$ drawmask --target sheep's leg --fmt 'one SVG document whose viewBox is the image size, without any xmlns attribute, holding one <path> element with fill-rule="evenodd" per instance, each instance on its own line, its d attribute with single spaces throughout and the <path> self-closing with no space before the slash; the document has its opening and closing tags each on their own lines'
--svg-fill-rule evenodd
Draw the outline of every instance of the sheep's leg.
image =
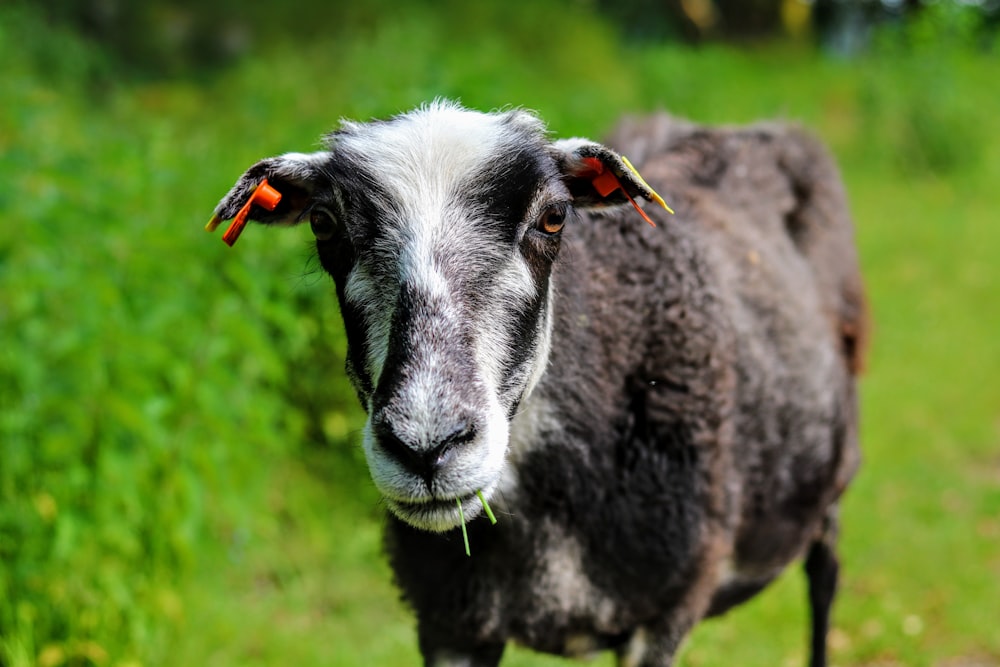
<svg viewBox="0 0 1000 667">
<path fill-rule="evenodd" d="M 810 667 L 827 667 L 827 639 L 831 609 L 837 587 L 839 564 L 835 549 L 837 526 L 836 515 L 832 510 L 825 520 L 822 536 L 811 545 L 805 561 L 805 571 L 807 575 L 812 625 Z"/>
<path fill-rule="evenodd" d="M 425 667 L 498 667 L 505 647 L 504 643 L 484 646 L 473 649 L 454 650 L 442 647 L 436 648 L 430 648 L 422 645 Z"/>
<path fill-rule="evenodd" d="M 645 628 L 640 628 L 635 631 L 627 644 L 618 654 L 618 667 L 670 667 L 674 663 L 673 659 L 686 633 L 675 628 L 670 631 L 655 635 Z"/>
<path fill-rule="evenodd" d="M 690 581 L 686 592 L 667 615 L 654 623 L 637 628 L 626 643 L 618 652 L 618 667 L 672 667 L 675 657 L 687 635 L 709 610 L 714 593 L 718 587 L 720 565 L 728 552 L 730 543 L 728 529 L 711 523 L 706 530 L 704 549 L 697 558 L 703 565 L 699 575 Z"/>
</svg>

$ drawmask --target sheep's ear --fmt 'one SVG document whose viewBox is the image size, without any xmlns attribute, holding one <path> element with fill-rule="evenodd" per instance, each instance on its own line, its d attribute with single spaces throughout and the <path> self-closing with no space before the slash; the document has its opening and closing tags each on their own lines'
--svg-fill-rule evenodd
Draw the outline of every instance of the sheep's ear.
<svg viewBox="0 0 1000 667">
<path fill-rule="evenodd" d="M 265 159 L 251 166 L 238 180 L 226 196 L 219 202 L 209 226 L 213 228 L 221 221 L 235 218 L 251 198 L 264 179 L 281 195 L 273 211 L 255 203 L 249 207 L 248 219 L 267 224 L 298 224 L 315 190 L 328 180 L 325 167 L 331 156 L 329 152 L 321 151 L 312 154 L 292 153 Z"/>
<path fill-rule="evenodd" d="M 643 217 L 652 223 L 635 201 L 638 196 L 655 203 L 670 211 L 664 201 L 643 179 L 627 159 L 603 145 L 586 139 L 575 138 L 556 141 L 552 145 L 557 164 L 563 175 L 576 206 L 580 208 L 593 208 L 632 203 Z"/>
</svg>

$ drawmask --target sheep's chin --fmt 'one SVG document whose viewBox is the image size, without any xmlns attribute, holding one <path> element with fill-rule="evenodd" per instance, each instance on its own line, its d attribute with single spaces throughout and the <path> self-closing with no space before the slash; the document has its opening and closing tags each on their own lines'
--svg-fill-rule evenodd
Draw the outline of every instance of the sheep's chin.
<svg viewBox="0 0 1000 667">
<path fill-rule="evenodd" d="M 476 493 L 461 497 L 462 511 L 461 516 L 455 498 L 422 502 L 403 502 L 386 498 L 387 508 L 400 520 L 418 529 L 433 532 L 442 533 L 460 527 L 462 523 L 462 515 L 467 524 L 484 512 L 483 507 Z M 491 495 L 484 490 L 484 497 Z"/>
</svg>

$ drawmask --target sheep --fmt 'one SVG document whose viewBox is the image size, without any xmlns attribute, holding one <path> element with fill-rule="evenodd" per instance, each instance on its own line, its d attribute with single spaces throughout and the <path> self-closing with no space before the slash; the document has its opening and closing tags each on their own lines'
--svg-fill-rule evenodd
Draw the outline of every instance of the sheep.
<svg viewBox="0 0 1000 667">
<path fill-rule="evenodd" d="M 215 221 L 234 217 L 243 206 L 258 223 L 293 225 L 309 219 L 321 264 L 333 280 L 348 340 L 346 371 L 367 414 L 362 443 L 370 473 L 388 508 L 385 549 L 404 599 L 415 612 L 420 653 L 426 666 L 496 666 L 510 640 L 538 651 L 573 657 L 614 650 L 621 666 L 670 666 L 684 638 L 700 619 L 721 614 L 765 588 L 790 563 L 804 557 L 812 620 L 811 667 L 826 665 L 826 638 L 839 567 L 835 547 L 838 500 L 859 465 L 856 382 L 862 363 L 868 321 L 852 228 L 838 171 L 820 144 L 803 131 L 780 123 L 711 130 L 661 114 L 623 120 L 605 145 L 581 138 L 552 140 L 539 117 L 520 108 L 484 113 L 439 100 L 388 120 L 347 122 L 326 137 L 324 150 L 267 158 L 250 167 L 217 206 Z M 651 227 L 629 205 L 658 195 L 621 157 L 628 153 L 677 212 L 649 211 Z M 247 204 L 264 178 L 281 196 L 277 205 Z M 494 502 L 501 525 L 485 522 L 477 492 Z M 473 550 L 468 558 L 460 546 L 466 523 Z"/>
</svg>

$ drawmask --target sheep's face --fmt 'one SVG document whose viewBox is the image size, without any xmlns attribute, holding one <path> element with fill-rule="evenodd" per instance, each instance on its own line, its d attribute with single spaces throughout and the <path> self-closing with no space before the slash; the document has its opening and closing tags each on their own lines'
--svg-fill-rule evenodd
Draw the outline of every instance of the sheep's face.
<svg viewBox="0 0 1000 667">
<path fill-rule="evenodd" d="M 308 155 L 290 154 L 260 162 L 249 170 L 217 209 L 224 218 L 245 202 L 249 192 L 264 176 L 282 193 L 282 202 L 273 213 L 254 209 L 251 217 L 266 222 L 310 221 L 322 264 L 335 281 L 349 343 L 347 370 L 369 417 L 364 430 L 364 449 L 373 479 L 393 513 L 414 526 L 439 532 L 459 525 L 458 498 L 467 517 L 478 513 L 477 490 L 489 495 L 498 485 L 507 453 L 510 419 L 544 372 L 549 350 L 552 295 L 550 278 L 565 223 L 581 204 L 616 203 L 597 196 L 584 177 L 599 160 L 618 159 L 605 148 L 580 140 L 550 143 L 539 120 L 522 111 L 483 115 L 443 103 L 383 122 L 348 124 L 328 138 L 328 150 Z M 631 194 L 647 194 L 628 181 Z"/>
</svg>

